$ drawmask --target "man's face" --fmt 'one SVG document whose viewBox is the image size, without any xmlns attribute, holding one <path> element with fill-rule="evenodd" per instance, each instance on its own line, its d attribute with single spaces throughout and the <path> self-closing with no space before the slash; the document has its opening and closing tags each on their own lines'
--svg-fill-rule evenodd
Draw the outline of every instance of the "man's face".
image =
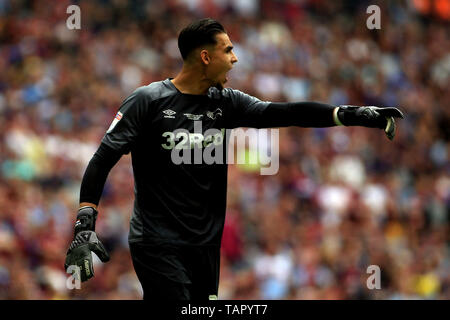
<svg viewBox="0 0 450 320">
<path fill-rule="evenodd" d="M 210 62 L 207 69 L 207 76 L 213 83 L 218 89 L 223 89 L 224 85 L 228 80 L 227 77 L 227 73 L 232 69 L 234 62 L 235 64 L 238 60 L 232 50 L 233 46 L 227 34 L 225 33 L 221 33 L 216 35 L 217 44 L 214 46 L 213 50 L 209 51 L 210 58 Z"/>
</svg>

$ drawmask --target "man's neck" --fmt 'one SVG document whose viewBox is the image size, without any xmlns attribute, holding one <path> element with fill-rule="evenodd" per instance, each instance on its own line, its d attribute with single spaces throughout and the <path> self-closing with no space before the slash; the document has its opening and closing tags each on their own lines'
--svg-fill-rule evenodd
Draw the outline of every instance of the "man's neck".
<svg viewBox="0 0 450 320">
<path fill-rule="evenodd" d="M 183 66 L 181 71 L 175 78 L 171 80 L 175 87 L 181 92 L 185 94 L 200 95 L 205 95 L 211 85 L 210 81 L 208 80 L 198 68 L 190 67 Z"/>
</svg>

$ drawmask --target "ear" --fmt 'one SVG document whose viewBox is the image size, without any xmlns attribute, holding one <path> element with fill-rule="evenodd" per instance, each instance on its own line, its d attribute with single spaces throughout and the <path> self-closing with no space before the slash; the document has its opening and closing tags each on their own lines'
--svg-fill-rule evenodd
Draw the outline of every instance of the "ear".
<svg viewBox="0 0 450 320">
<path fill-rule="evenodd" d="M 200 53 L 201 59 L 204 64 L 207 65 L 210 63 L 210 56 L 208 51 L 206 50 L 202 50 Z"/>
</svg>

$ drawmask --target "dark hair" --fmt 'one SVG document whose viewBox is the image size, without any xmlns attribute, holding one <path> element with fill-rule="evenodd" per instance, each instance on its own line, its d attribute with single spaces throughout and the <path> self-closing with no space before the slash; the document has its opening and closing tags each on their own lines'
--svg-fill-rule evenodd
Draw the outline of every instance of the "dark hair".
<svg viewBox="0 0 450 320">
<path fill-rule="evenodd" d="M 225 29 L 220 23 L 213 19 L 209 18 L 205 18 L 194 22 L 185 27 L 180 33 L 178 39 L 178 46 L 183 59 L 184 61 L 188 57 L 191 52 L 201 46 L 210 44 L 214 45 L 217 43 L 215 38 L 216 34 L 222 33 L 226 33 Z"/>
</svg>

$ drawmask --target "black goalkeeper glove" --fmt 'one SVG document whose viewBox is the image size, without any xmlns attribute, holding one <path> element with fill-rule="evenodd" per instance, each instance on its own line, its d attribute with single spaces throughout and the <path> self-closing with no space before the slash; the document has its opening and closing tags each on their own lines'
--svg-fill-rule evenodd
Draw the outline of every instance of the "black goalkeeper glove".
<svg viewBox="0 0 450 320">
<path fill-rule="evenodd" d="M 339 125 L 352 126 L 361 126 L 373 128 L 379 128 L 384 130 L 387 137 L 392 141 L 395 136 L 396 127 L 394 118 L 404 118 L 403 113 L 398 108 L 392 107 L 387 107 L 383 108 L 374 106 L 362 106 L 342 105 L 335 109 L 334 116 L 335 123 Z"/>
<path fill-rule="evenodd" d="M 82 282 L 86 281 L 94 276 L 93 264 L 91 250 L 99 257 L 102 262 L 106 262 L 110 259 L 109 255 L 103 245 L 97 237 L 95 231 L 95 224 L 98 212 L 92 207 L 88 207 L 83 207 L 78 210 L 77 219 L 75 226 L 74 239 L 71 243 L 66 255 L 65 266 L 66 271 L 71 266 L 77 266 L 80 271 L 80 277 Z"/>
</svg>

